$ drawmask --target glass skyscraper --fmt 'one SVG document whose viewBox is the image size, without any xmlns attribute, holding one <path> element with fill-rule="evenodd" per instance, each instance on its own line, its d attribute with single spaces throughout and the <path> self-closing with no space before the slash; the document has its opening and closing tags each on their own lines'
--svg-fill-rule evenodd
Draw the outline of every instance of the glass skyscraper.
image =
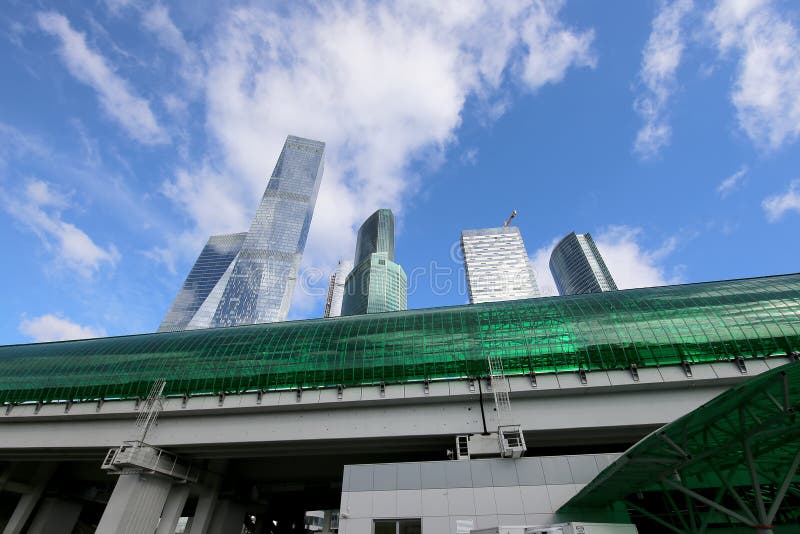
<svg viewBox="0 0 800 534">
<path fill-rule="evenodd" d="M 341 315 L 344 293 L 345 282 L 347 276 L 353 268 L 353 263 L 347 260 L 341 260 L 335 272 L 330 277 L 329 285 L 326 302 L 324 317 L 337 317 Z"/>
<path fill-rule="evenodd" d="M 160 326 L 158 332 L 185 330 L 189 324 L 227 270 L 239 252 L 245 239 L 246 233 L 236 233 L 211 236 L 195 263 Z"/>
<path fill-rule="evenodd" d="M 551 254 L 549 265 L 560 295 L 571 295 L 616 290 L 617 287 L 601 255 L 589 233 L 579 234 L 572 232 L 563 238 L 556 246 Z"/>
<path fill-rule="evenodd" d="M 538 286 L 519 229 L 515 226 L 472 230 L 463 230 L 461 238 L 461 242 L 470 300 L 471 304 L 540 297 Z"/>
<path fill-rule="evenodd" d="M 287 317 L 300 263 L 306 242 L 322 177 L 325 145 L 321 142 L 292 136 L 288 136 L 248 232 L 237 235 L 241 241 L 234 256 L 220 273 L 223 260 L 215 261 L 213 275 L 206 278 L 215 280 L 213 288 L 206 292 L 198 307 L 199 295 L 193 297 L 191 307 L 181 303 L 186 299 L 179 294 L 158 331 L 178 330 L 284 321 Z M 202 252 L 181 291 L 185 291 L 196 268 L 205 271 Z M 172 319 L 173 315 L 180 316 L 180 320 Z M 191 311 L 193 316 L 186 320 Z"/>
<path fill-rule="evenodd" d="M 356 248 L 355 267 L 346 278 L 342 311 L 342 315 L 357 315 L 361 314 L 403 310 L 407 310 L 407 277 L 401 266 L 394 262 L 394 216 L 390 209 L 380 209 L 370 216 L 362 225 L 358 232 Z"/>
</svg>

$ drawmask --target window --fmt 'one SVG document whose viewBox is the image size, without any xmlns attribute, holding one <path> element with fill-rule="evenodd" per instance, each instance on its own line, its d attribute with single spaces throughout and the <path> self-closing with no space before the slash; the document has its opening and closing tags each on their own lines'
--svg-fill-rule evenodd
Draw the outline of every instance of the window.
<svg viewBox="0 0 800 534">
<path fill-rule="evenodd" d="M 421 534 L 421 519 L 401 519 L 397 520 L 375 520 L 374 525 L 373 534 Z"/>
</svg>

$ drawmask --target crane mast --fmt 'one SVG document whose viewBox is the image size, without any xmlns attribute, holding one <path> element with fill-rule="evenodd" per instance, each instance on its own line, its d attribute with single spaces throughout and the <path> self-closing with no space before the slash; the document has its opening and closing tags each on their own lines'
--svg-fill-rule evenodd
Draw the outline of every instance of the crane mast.
<svg viewBox="0 0 800 534">
<path fill-rule="evenodd" d="M 503 226 L 505 227 L 509 227 L 512 221 L 517 215 L 517 210 L 514 209 L 511 213 L 507 220 L 505 221 Z"/>
</svg>

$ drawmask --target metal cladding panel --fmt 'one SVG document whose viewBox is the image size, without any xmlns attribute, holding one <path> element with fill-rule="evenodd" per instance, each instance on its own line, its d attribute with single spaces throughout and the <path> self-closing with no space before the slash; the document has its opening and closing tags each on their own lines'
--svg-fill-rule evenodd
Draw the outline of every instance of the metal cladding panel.
<svg viewBox="0 0 800 534">
<path fill-rule="evenodd" d="M 579 370 L 628 369 L 633 363 L 638 367 L 745 359 L 800 350 L 800 274 L 609 292 L 313 320 L 85 340 L 0 347 L 0 402 L 145 397 L 155 379 L 167 380 L 166 394 L 233 392 L 262 389 L 391 383 L 486 375 L 488 355 L 501 357 L 506 374 L 548 373 Z"/>
</svg>

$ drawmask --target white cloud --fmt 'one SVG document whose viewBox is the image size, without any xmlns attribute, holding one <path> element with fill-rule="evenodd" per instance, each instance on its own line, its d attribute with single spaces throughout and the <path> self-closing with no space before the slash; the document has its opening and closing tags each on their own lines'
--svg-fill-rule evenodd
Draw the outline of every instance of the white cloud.
<svg viewBox="0 0 800 534">
<path fill-rule="evenodd" d="M 88 278 L 104 264 L 114 266 L 121 257 L 113 243 L 104 248 L 99 246 L 82 230 L 73 224 L 62 220 L 60 211 L 68 205 L 68 198 L 54 191 L 45 181 L 31 180 L 27 183 L 24 193 L 18 196 L 13 196 L 0 189 L 0 199 L 3 208 L 20 223 L 35 233 L 46 247 L 54 251 L 59 264 L 74 270 L 83 276 Z"/>
<path fill-rule="evenodd" d="M 786 212 L 795 211 L 800 213 L 800 179 L 791 181 L 788 189 L 785 193 L 769 196 L 763 200 L 762 205 L 768 220 L 771 222 L 777 222 Z"/>
<path fill-rule="evenodd" d="M 118 75 L 108 63 L 105 57 L 88 46 L 84 34 L 73 29 L 65 16 L 54 12 L 40 12 L 37 16 L 38 24 L 42 30 L 58 38 L 60 42 L 59 53 L 69 72 L 79 81 L 91 87 L 96 91 L 102 109 L 126 131 L 134 139 L 145 144 L 155 144 L 167 142 L 168 138 L 165 132 L 158 123 L 147 100 L 135 94 L 129 83 Z"/>
<path fill-rule="evenodd" d="M 462 164 L 472 166 L 476 165 L 478 161 L 478 148 L 472 147 L 462 152 L 459 159 Z"/>
<path fill-rule="evenodd" d="M 562 237 L 555 237 L 548 244 L 536 250 L 532 256 L 531 261 L 541 295 L 546 296 L 551 296 L 558 295 L 558 290 L 549 267 L 549 261 L 553 250 Z"/>
<path fill-rule="evenodd" d="M 246 199 L 260 198 L 287 133 L 327 141 L 326 165 L 306 254 L 306 263 L 334 266 L 339 258 L 352 255 L 355 228 L 375 209 L 389 206 L 401 217 L 404 204 L 420 184 L 408 167 L 416 160 L 436 161 L 454 138 L 466 99 L 472 95 L 486 104 L 486 109 L 502 109 L 504 80 L 510 77 L 532 90 L 561 80 L 570 68 L 595 64 L 589 49 L 593 33 L 570 30 L 557 18 L 562 2 L 549 0 L 529 2 L 444 2 L 365 3 L 359 2 L 294 5 L 279 13 L 257 8 L 234 8 L 224 18 L 213 47 L 203 53 L 208 67 L 206 82 L 207 125 L 213 138 L 219 142 L 221 161 L 219 173 L 183 172 L 196 178 L 195 189 L 225 190 L 224 198 L 237 202 L 241 213 L 250 214 L 256 203 Z M 217 229 L 218 207 L 213 203 L 179 201 L 177 193 L 171 197 L 180 203 L 197 227 Z"/>
<path fill-rule="evenodd" d="M 682 20 L 694 8 L 692 0 L 677 0 L 670 2 L 662 1 L 659 11 L 653 21 L 651 34 L 643 52 L 640 79 L 644 87 L 644 92 L 635 99 L 634 107 L 644 123 L 638 132 L 633 148 L 641 157 L 648 158 L 654 156 L 670 142 L 671 130 L 668 120 L 666 107 L 669 99 L 675 89 L 677 69 L 680 63 L 685 44 L 681 29 Z"/>
<path fill-rule="evenodd" d="M 680 267 L 668 274 L 668 269 L 663 264 L 664 260 L 676 249 L 680 241 L 678 237 L 673 236 L 665 240 L 658 248 L 651 250 L 644 249 L 639 241 L 642 233 L 642 229 L 625 226 L 611 226 L 599 232 L 595 241 L 597 246 L 618 287 L 623 289 L 658 286 L 679 283 L 682 277 Z"/>
<path fill-rule="evenodd" d="M 744 166 L 727 178 L 722 181 L 717 187 L 717 191 L 723 198 L 740 187 L 743 183 L 748 170 L 747 166 Z"/>
<path fill-rule="evenodd" d="M 658 248 L 651 250 L 645 249 L 641 244 L 642 229 L 621 225 L 614 225 L 603 229 L 593 238 L 618 288 L 623 289 L 660 286 L 682 282 L 681 266 L 672 269 L 672 274 L 667 274 L 669 270 L 664 264 L 664 260 L 676 249 L 680 241 L 677 237 L 669 237 Z M 562 237 L 556 237 L 549 243 L 535 252 L 531 259 L 542 295 L 557 295 L 557 289 L 549 268 L 549 260 L 553 249 Z"/>
<path fill-rule="evenodd" d="M 534 90 L 549 83 L 556 83 L 563 80 L 568 66 L 596 67 L 596 58 L 591 50 L 594 35 L 592 31 L 578 33 L 563 26 L 556 16 L 564 1 L 545 1 L 533 3 L 533 14 L 524 20 L 522 32 L 522 39 L 529 52 L 524 62 L 523 78 L 530 88 Z"/>
<path fill-rule="evenodd" d="M 23 318 L 19 326 L 19 331 L 33 339 L 35 342 L 58 341 L 77 339 L 97 338 L 105 336 L 105 330 L 81 325 L 66 318 L 52 314 L 45 314 L 31 319 Z"/>
<path fill-rule="evenodd" d="M 732 101 L 736 109 L 740 126 L 752 141 L 761 147 L 776 149 L 786 143 L 794 141 L 800 134 L 800 37 L 791 17 L 778 12 L 771 0 L 720 0 L 708 16 L 718 49 L 723 53 L 734 51 L 739 54 L 738 70 L 732 93 Z"/>
<path fill-rule="evenodd" d="M 202 85 L 203 73 L 198 54 L 187 42 L 180 30 L 171 19 L 168 8 L 158 2 L 145 11 L 142 16 L 142 21 L 144 28 L 154 34 L 162 46 L 173 53 L 181 60 L 181 75 L 189 85 L 196 88 Z"/>
</svg>

